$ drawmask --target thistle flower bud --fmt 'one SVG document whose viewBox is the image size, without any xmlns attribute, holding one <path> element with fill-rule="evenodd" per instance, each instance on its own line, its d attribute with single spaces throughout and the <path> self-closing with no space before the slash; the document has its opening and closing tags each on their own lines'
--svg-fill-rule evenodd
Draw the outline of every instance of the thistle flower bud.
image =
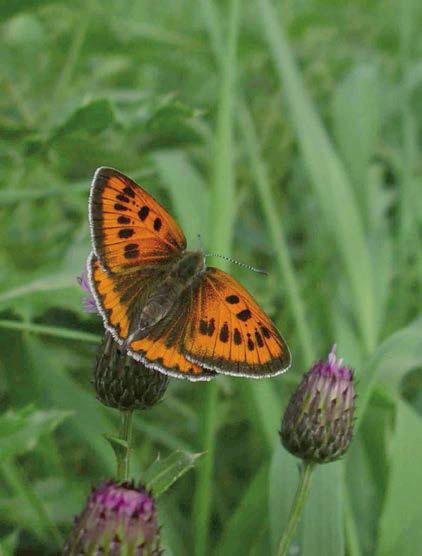
<svg viewBox="0 0 422 556">
<path fill-rule="evenodd" d="M 144 410 L 156 404 L 163 396 L 167 388 L 169 380 L 168 376 L 152 369 L 148 369 L 141 363 L 130 357 L 112 337 L 110 333 L 106 332 L 101 346 L 98 351 L 93 380 L 98 399 L 105 405 L 121 410 Z M 79 286 L 88 294 L 80 300 L 86 313 L 98 313 L 97 307 L 87 277 L 85 270 L 77 278 Z"/>
<path fill-rule="evenodd" d="M 326 463 L 334 461 L 341 457 L 347 449 L 351 441 L 353 432 L 355 401 L 355 392 L 353 382 L 353 373 L 348 367 L 344 366 L 342 359 L 337 360 L 334 346 L 327 360 L 317 362 L 305 375 L 290 400 L 282 421 L 280 436 L 284 447 L 294 455 L 306 461 L 317 463 Z"/>
<path fill-rule="evenodd" d="M 80 516 L 75 519 L 74 526 L 63 551 L 63 556 L 97 556 L 101 555 L 118 556 L 158 556 L 162 553 L 159 547 L 160 540 L 154 498 L 142 487 L 136 487 L 131 483 L 116 483 L 110 481 L 104 483 L 92 491 Z"/>
<path fill-rule="evenodd" d="M 106 332 L 103 342 L 98 352 L 94 376 L 94 384 L 98 399 L 105 405 L 122 410 L 145 410 L 156 404 L 163 396 L 167 388 L 169 380 L 168 376 L 155 370 L 146 368 L 143 364 L 137 361 L 127 354 L 112 337 L 110 333 Z"/>
</svg>

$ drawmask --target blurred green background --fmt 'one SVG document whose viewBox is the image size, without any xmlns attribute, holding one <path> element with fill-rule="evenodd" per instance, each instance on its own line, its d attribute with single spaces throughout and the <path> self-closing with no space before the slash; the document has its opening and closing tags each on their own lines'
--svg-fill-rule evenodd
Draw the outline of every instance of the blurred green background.
<svg viewBox="0 0 422 556">
<path fill-rule="evenodd" d="M 286 376 L 259 382 L 222 377 L 209 385 L 173 380 L 162 404 L 136 418 L 132 471 L 135 478 L 157 458 L 178 449 L 207 453 L 196 468 L 177 482 L 158 502 L 167 555 L 267 556 L 273 554 L 284 526 L 298 477 L 297 461 L 279 446 L 277 431 L 290 392 L 312 361 L 325 356 L 336 341 L 339 355 L 355 368 L 359 398 L 355 440 L 343 461 L 321 467 L 315 473 L 311 495 L 291 554 L 310 556 L 416 556 L 422 543 L 420 495 L 422 480 L 422 169 L 421 165 L 422 67 L 422 4 L 416 0 L 307 0 L 272 0 L 84 1 L 15 0 L 0 3 L 0 208 L 0 524 L 0 554 L 56 554 L 92 484 L 114 472 L 113 452 L 102 435 L 117 429 L 118 415 L 96 402 L 90 379 L 102 327 L 99 317 L 83 314 L 76 279 L 90 250 L 86 199 L 94 170 L 101 165 L 114 166 L 140 182 L 176 216 L 195 249 L 199 232 L 206 248 L 267 269 L 268 278 L 229 265 L 228 270 L 247 286 L 272 316 L 292 349 L 294 364 Z"/>
</svg>

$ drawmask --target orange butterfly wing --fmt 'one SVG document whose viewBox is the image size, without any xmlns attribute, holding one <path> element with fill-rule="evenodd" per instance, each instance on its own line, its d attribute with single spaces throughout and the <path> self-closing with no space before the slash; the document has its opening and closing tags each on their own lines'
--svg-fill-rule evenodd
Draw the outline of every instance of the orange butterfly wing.
<svg viewBox="0 0 422 556">
<path fill-rule="evenodd" d="M 166 317 L 155 326 L 145 338 L 134 340 L 129 346 L 129 353 L 136 359 L 146 362 L 148 366 L 179 378 L 183 376 L 191 380 L 208 380 L 216 375 L 212 370 L 204 369 L 187 359 L 183 353 L 183 339 L 186 328 L 189 324 L 191 309 L 190 303 L 191 293 L 189 288 L 181 297 Z"/>
<path fill-rule="evenodd" d="M 135 270 L 120 275 L 107 272 L 103 269 L 94 253 L 88 257 L 87 267 L 88 277 L 92 292 L 96 300 L 96 304 L 103 317 L 105 327 L 111 332 L 115 339 L 121 343 L 128 337 L 137 307 L 147 296 L 151 289 L 152 281 L 157 279 L 158 275 L 156 272 Z"/>
<path fill-rule="evenodd" d="M 131 331 L 131 326 L 136 319 L 136 315 L 158 276 L 137 270 L 122 275 L 105 272 L 92 252 L 88 260 L 88 274 L 97 305 L 103 317 L 105 326 L 112 334 L 115 339 L 121 344 L 127 339 Z M 203 369 L 199 366 L 187 360 L 181 350 L 180 336 L 182 332 L 184 314 L 182 298 L 176 312 L 177 317 L 173 318 L 173 313 L 164 319 L 155 327 L 147 337 L 131 343 L 128 348 L 128 352 L 136 359 L 144 363 L 147 367 L 156 369 L 169 375 L 188 378 L 192 380 L 209 380 L 215 373 Z"/>
<path fill-rule="evenodd" d="M 254 300 L 247 290 L 228 274 L 216 268 L 208 268 L 194 296 L 190 326 L 185 329 L 184 350 L 187 359 L 219 373 L 257 378 L 268 376 L 274 376 L 283 372 L 290 366 L 291 356 L 287 345 L 269 318 Z"/>
<path fill-rule="evenodd" d="M 136 267 L 161 264 L 178 255 L 186 248 L 186 239 L 178 224 L 156 200 L 131 179 L 114 169 L 103 167 L 96 170 L 91 187 L 89 210 L 91 233 L 94 251 L 104 269 L 114 272 L 121 272 Z"/>
</svg>

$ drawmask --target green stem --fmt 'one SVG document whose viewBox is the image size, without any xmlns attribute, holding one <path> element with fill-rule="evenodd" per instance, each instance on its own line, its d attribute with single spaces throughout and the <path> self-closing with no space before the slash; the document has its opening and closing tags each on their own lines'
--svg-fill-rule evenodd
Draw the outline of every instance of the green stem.
<svg viewBox="0 0 422 556">
<path fill-rule="evenodd" d="M 27 332 L 31 332 L 37 334 L 57 337 L 65 339 L 75 340 L 95 344 L 101 342 L 101 336 L 96 334 L 54 326 L 35 324 L 37 323 L 6 320 L 0 320 L 0 328 Z"/>
<path fill-rule="evenodd" d="M 126 481 L 129 479 L 130 463 L 131 442 L 132 434 L 132 423 L 133 411 L 121 411 L 121 422 L 119 434 L 119 438 L 123 441 L 122 449 L 116 452 L 117 462 L 117 481 Z"/>
<path fill-rule="evenodd" d="M 235 106 L 235 93 L 237 54 L 237 40 L 240 11 L 240 0 L 232 0 L 230 4 L 227 41 L 222 42 L 226 45 L 219 65 L 221 84 L 215 143 L 214 176 L 211 203 L 212 240 L 211 245 L 212 252 L 229 253 L 231 248 L 236 207 L 234 166 L 233 121 Z M 201 417 L 201 451 L 207 452 L 202 462 L 197 468 L 197 481 L 194 496 L 194 556 L 205 556 L 208 552 L 208 532 L 213 500 L 212 493 L 214 489 L 212 484 L 214 463 L 215 439 L 218 417 L 218 391 L 216 382 L 204 386 L 204 399 Z M 210 12 L 214 13 L 212 2 L 203 2 L 204 7 L 208 7 Z"/>
<path fill-rule="evenodd" d="M 286 556 L 293 538 L 308 495 L 312 470 L 313 470 L 313 464 L 309 462 L 304 462 L 303 468 L 293 504 L 291 510 L 287 527 L 281 539 L 277 556 Z"/>
</svg>

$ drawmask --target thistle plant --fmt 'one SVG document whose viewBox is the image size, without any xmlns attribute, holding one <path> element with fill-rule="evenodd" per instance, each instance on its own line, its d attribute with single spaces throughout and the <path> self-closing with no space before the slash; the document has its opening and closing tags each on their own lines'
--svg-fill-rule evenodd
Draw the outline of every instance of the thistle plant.
<svg viewBox="0 0 422 556">
<path fill-rule="evenodd" d="M 117 459 L 117 480 L 128 480 L 129 472 L 133 410 L 145 410 L 154 406 L 163 396 L 167 388 L 169 380 L 168 376 L 154 370 L 146 368 L 143 364 L 133 359 L 113 338 L 109 332 L 105 331 L 104 339 L 97 353 L 93 382 L 98 400 L 105 405 L 119 410 L 121 415 L 121 424 L 118 438 L 110 437 Z M 81 300 L 84 310 L 89 313 L 99 313 L 87 279 L 85 271 L 76 279 L 86 295 Z"/>
<path fill-rule="evenodd" d="M 284 448 L 303 461 L 300 480 L 291 511 L 288 524 L 280 543 L 278 556 L 286 556 L 292 540 L 309 491 L 311 476 L 314 465 L 336 461 L 346 452 L 352 439 L 355 407 L 355 393 L 352 370 L 343 364 L 343 359 L 336 359 L 336 346 L 333 347 L 327 359 L 316 362 L 304 376 L 291 397 L 282 420 L 280 436 Z"/>
<path fill-rule="evenodd" d="M 81 514 L 75 520 L 74 525 L 63 552 L 63 556 L 95 556 L 99 555 L 120 556 L 158 556 L 163 553 L 160 549 L 160 533 L 157 521 L 154 497 L 141 486 L 137 487 L 129 482 L 116 483 L 112 481 L 107 481 L 92 491 Z"/>
<path fill-rule="evenodd" d="M 121 430 L 118 438 L 109 437 L 115 451 L 117 462 L 117 481 L 109 480 L 92 491 L 80 516 L 75 519 L 73 528 L 63 551 L 63 556 L 96 556 L 102 554 L 112 556 L 158 556 L 162 553 L 154 499 L 149 491 L 128 481 L 129 470 L 132 416 L 134 410 L 150 408 L 160 400 L 166 390 L 168 383 L 168 377 L 155 371 L 151 371 L 130 357 L 113 338 L 109 332 L 106 332 L 97 356 L 93 381 L 99 401 L 108 406 L 119 410 L 121 414 Z M 84 310 L 89 313 L 98 313 L 95 302 L 85 274 L 78 277 L 78 283 L 86 294 L 82 300 Z"/>
<path fill-rule="evenodd" d="M 145 410 L 152 407 L 163 397 L 168 385 L 169 377 L 163 373 L 147 368 L 141 363 L 130 357 L 114 339 L 110 333 L 106 331 L 102 344 L 99 349 L 94 374 L 94 385 L 98 399 L 105 405 L 124 411 Z"/>
</svg>

